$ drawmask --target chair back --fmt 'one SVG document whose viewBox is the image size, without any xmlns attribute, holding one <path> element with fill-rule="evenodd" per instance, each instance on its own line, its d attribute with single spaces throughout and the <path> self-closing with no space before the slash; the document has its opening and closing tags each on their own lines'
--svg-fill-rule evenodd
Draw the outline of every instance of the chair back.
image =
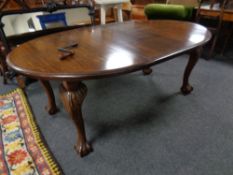
<svg viewBox="0 0 233 175">
<path fill-rule="evenodd" d="M 11 49 L 11 47 L 20 44 L 36 37 L 48 34 L 80 27 L 84 25 L 92 25 L 94 20 L 94 12 L 92 6 L 89 4 L 67 4 L 47 3 L 46 5 L 40 4 L 34 6 L 30 3 L 26 4 L 29 8 L 23 8 L 24 6 L 15 5 L 9 2 L 15 2 L 9 0 L 6 4 L 4 9 L 0 13 L 0 38 L 5 46 L 8 53 Z M 26 3 L 30 0 L 25 0 Z"/>
<path fill-rule="evenodd" d="M 204 0 L 200 0 L 200 3 L 199 3 L 196 15 L 196 22 L 200 23 L 201 19 L 207 19 L 208 21 L 206 24 L 206 25 L 213 24 L 209 22 L 211 20 L 216 23 L 215 26 L 211 26 L 207 28 L 212 31 L 213 36 L 212 40 L 212 44 L 207 58 L 210 59 L 216 47 L 216 44 L 217 42 L 222 29 L 222 25 L 223 21 L 226 21 L 225 16 L 225 11 L 227 8 L 228 3 L 232 1 L 233 0 L 219 0 L 221 1 L 213 0 L 206 1 Z"/>
<path fill-rule="evenodd" d="M 204 0 L 200 0 L 199 3 L 196 15 L 196 21 L 199 22 L 201 17 L 213 18 L 217 18 L 219 21 L 219 25 L 221 25 L 223 18 L 224 14 L 224 10 L 226 10 L 227 6 L 227 4 L 232 0 L 219 0 L 221 1 L 214 0 L 210 0 L 208 1 Z M 210 11 L 214 10 L 213 11 L 213 12 Z"/>
<path fill-rule="evenodd" d="M 53 33 L 76 28 L 81 27 L 87 25 L 92 25 L 94 20 L 94 12 L 93 8 L 92 3 L 84 3 L 84 1 L 93 1 L 91 0 L 80 0 L 76 1 L 66 0 L 55 0 L 57 1 L 46 0 L 42 1 L 38 0 L 0 0 L 0 49 L 3 44 L 5 49 L 3 54 L 1 49 L 0 52 L 0 75 L 3 75 L 4 82 L 6 82 L 6 75 L 14 75 L 11 71 L 7 69 L 6 60 L 6 55 L 16 46 L 22 43 L 40 36 L 47 35 Z M 51 27 L 51 23 L 55 23 L 52 29 Z M 43 16 L 36 17 L 41 14 Z"/>
</svg>

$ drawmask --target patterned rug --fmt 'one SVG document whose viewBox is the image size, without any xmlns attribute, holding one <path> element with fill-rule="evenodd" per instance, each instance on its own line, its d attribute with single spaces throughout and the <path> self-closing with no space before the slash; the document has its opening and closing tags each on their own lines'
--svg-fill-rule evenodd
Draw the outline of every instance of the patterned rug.
<svg viewBox="0 0 233 175">
<path fill-rule="evenodd" d="M 51 154 L 44 144 L 42 137 L 37 126 L 34 118 L 30 110 L 29 106 L 22 90 L 17 89 L 5 95 L 0 95 L 0 175 L 58 175 L 62 174 L 62 173 L 57 163 L 53 159 Z"/>
</svg>

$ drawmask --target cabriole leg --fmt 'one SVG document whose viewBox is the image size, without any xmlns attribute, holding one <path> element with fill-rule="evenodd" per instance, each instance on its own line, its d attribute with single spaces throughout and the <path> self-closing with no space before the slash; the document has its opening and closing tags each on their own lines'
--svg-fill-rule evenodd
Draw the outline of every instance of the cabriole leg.
<svg viewBox="0 0 233 175">
<path fill-rule="evenodd" d="M 200 54 L 200 50 L 202 49 L 199 48 L 197 48 L 193 50 L 190 53 L 190 55 L 188 63 L 185 69 L 184 75 L 183 78 L 183 84 L 181 88 L 181 92 L 185 95 L 186 95 L 192 92 L 193 91 L 193 87 L 189 84 L 189 78 L 191 73 L 199 58 Z"/>
<path fill-rule="evenodd" d="M 63 82 L 61 86 L 60 87 L 60 95 L 63 102 L 65 108 L 70 115 L 77 129 L 77 133 L 78 137 L 77 139 L 77 143 L 75 146 L 76 150 L 81 157 L 82 157 L 90 153 L 92 150 L 91 146 L 87 143 L 83 118 L 82 115 L 82 109 L 81 111 L 82 104 L 87 94 L 87 87 L 81 82 Z"/>
</svg>

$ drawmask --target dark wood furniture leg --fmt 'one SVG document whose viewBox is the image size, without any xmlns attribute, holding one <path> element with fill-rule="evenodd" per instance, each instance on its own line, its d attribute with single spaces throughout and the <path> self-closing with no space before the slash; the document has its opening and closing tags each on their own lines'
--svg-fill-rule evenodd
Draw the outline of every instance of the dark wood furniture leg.
<svg viewBox="0 0 233 175">
<path fill-rule="evenodd" d="M 63 102 L 65 108 L 72 118 L 75 124 L 76 125 L 78 138 L 77 139 L 77 143 L 75 146 L 75 148 L 79 155 L 82 157 L 88 154 L 92 151 L 92 147 L 87 143 L 83 118 L 82 115 L 82 109 L 81 111 L 82 104 L 87 94 L 87 89 L 86 85 L 81 82 L 63 82 L 60 87 L 60 95 Z"/>
<path fill-rule="evenodd" d="M 26 88 L 25 77 L 26 76 L 20 75 L 16 75 L 16 80 L 19 87 L 24 90 Z"/>
<path fill-rule="evenodd" d="M 53 115 L 57 113 L 58 111 L 58 109 L 56 105 L 55 98 L 52 87 L 51 86 L 49 82 L 50 81 L 40 80 L 40 82 L 44 90 L 45 91 L 48 98 L 48 103 L 46 107 L 45 108 L 50 115 Z M 22 75 L 17 75 L 16 78 L 18 84 L 20 88 L 24 90 L 26 87 L 26 78 Z"/>
<path fill-rule="evenodd" d="M 232 37 L 233 33 L 233 23 L 230 23 L 230 27 L 229 25 L 230 30 L 228 31 L 226 31 L 226 35 L 222 50 L 221 51 L 221 55 L 224 55 L 224 51 L 226 50 L 228 44 Z"/>
<path fill-rule="evenodd" d="M 52 115 L 57 113 L 58 111 L 58 109 L 56 105 L 55 98 L 52 87 L 51 86 L 49 82 L 50 81 L 40 80 L 40 82 L 47 95 L 48 99 L 48 103 L 46 107 L 45 107 L 49 114 Z"/>
<path fill-rule="evenodd" d="M 215 37 L 214 35 L 213 40 L 211 46 L 211 47 L 208 54 L 207 59 L 208 60 L 212 58 L 214 51 L 216 47 L 217 42 L 219 38 L 219 33 L 218 31 L 216 35 L 215 33 Z"/>
<path fill-rule="evenodd" d="M 4 58 L 0 58 L 0 72 L 3 77 L 3 84 L 7 84 L 7 79 L 6 74 L 7 70 L 7 66 L 5 61 Z"/>
<path fill-rule="evenodd" d="M 201 48 L 197 48 L 195 49 L 190 52 L 190 56 L 187 66 L 186 66 L 183 78 L 183 84 L 181 88 L 181 92 L 185 95 L 186 95 L 192 92 L 193 88 L 189 83 L 189 78 L 191 73 L 199 58 L 200 54 Z"/>
<path fill-rule="evenodd" d="M 148 75 L 152 73 L 152 69 L 149 67 L 147 67 L 143 69 L 143 73 L 144 75 Z"/>
</svg>

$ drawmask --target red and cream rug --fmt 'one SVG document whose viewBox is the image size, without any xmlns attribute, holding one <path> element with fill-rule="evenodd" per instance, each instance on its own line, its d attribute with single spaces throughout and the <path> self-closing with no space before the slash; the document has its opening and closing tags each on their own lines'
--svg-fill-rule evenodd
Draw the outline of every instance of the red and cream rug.
<svg viewBox="0 0 233 175">
<path fill-rule="evenodd" d="M 62 172 L 57 164 L 52 157 L 52 156 L 45 144 L 39 131 L 38 127 L 32 114 L 28 103 L 22 90 L 18 89 L 4 95 L 0 95 L 0 174 L 3 175 L 58 175 L 62 174 Z"/>
</svg>

